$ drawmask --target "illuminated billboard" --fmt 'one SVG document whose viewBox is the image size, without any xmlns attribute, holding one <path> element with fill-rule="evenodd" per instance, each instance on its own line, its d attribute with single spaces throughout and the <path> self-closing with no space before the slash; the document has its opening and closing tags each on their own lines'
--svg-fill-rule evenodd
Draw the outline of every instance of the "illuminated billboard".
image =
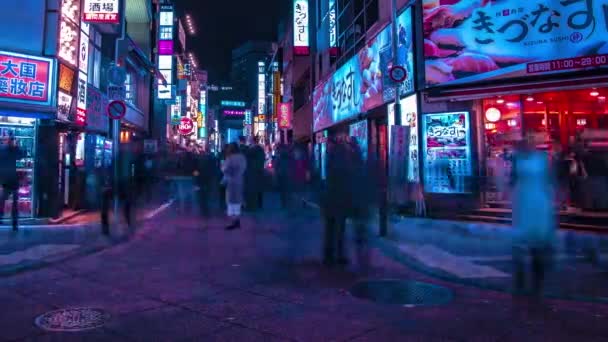
<svg viewBox="0 0 608 342">
<path fill-rule="evenodd" d="M 576 70 L 591 69 L 608 65 L 608 48 L 605 23 L 608 18 L 608 12 L 604 1 L 581 0 L 481 1 L 458 0 L 443 5 L 439 1 L 424 6 L 424 45 L 426 84 L 430 86 L 459 84 L 557 73 Z"/>
<path fill-rule="evenodd" d="M 119 7 L 119 0 L 84 0 L 83 17 L 83 21 L 87 22 L 103 24 L 120 24 Z"/>
<path fill-rule="evenodd" d="M 294 0 L 293 5 L 293 24 L 294 46 L 294 53 L 297 55 L 309 55 L 310 51 L 309 32 L 310 13 L 308 0 Z"/>
<path fill-rule="evenodd" d="M 395 84 L 388 76 L 388 72 L 395 62 L 406 70 L 407 77 L 401 86 L 401 94 L 414 92 L 413 42 L 412 29 L 412 11 L 409 7 L 397 17 L 398 30 L 398 41 L 397 58 L 393 58 L 391 42 L 391 25 L 387 27 L 374 37 L 368 41 L 366 45 L 336 71 L 326 80 L 320 82 L 313 92 L 313 110 L 314 130 L 319 131 L 341 121 L 346 120 L 377 107 L 393 99 L 395 95 Z"/>
<path fill-rule="evenodd" d="M 54 98 L 55 60 L 48 58 L 20 54 L 4 51 L 0 51 L 0 102 L 7 102 L 46 106 L 54 106 Z"/>
</svg>

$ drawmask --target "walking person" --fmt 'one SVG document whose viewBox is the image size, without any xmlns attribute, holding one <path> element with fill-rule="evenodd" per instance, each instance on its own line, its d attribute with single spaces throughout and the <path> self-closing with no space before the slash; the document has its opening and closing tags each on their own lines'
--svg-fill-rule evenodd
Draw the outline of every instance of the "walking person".
<svg viewBox="0 0 608 342">
<path fill-rule="evenodd" d="M 134 226 L 135 207 L 134 203 L 135 183 L 135 159 L 133 153 L 133 146 L 131 142 L 126 144 L 121 144 L 118 163 L 118 178 L 116 182 L 113 182 L 111 187 L 107 187 L 103 192 L 103 198 L 101 215 L 102 229 L 105 235 L 109 233 L 109 213 L 113 194 L 118 194 L 118 198 L 122 206 L 123 215 L 128 228 L 132 230 Z M 115 184 L 119 185 L 117 189 L 112 186 Z M 105 178 L 109 180 L 110 176 Z"/>
<path fill-rule="evenodd" d="M 534 150 L 527 141 L 521 141 L 519 145 L 513 162 L 513 225 L 515 232 L 515 236 L 513 252 L 513 258 L 515 270 L 515 288 L 518 292 L 524 290 L 525 282 L 525 264 L 526 254 L 530 255 L 532 272 L 531 276 L 533 293 L 539 297 L 542 292 L 546 266 L 549 262 L 552 254 L 555 236 L 554 178 L 549 171 L 549 162 L 546 153 Z"/>
<path fill-rule="evenodd" d="M 348 151 L 345 145 L 336 141 L 334 138 L 330 138 L 328 142 L 326 174 L 326 180 L 321 191 L 321 212 L 324 222 L 323 255 L 323 264 L 330 266 L 335 263 L 344 264 L 349 263 L 344 252 L 344 232 L 348 213 L 351 207 L 350 202 L 350 188 L 351 184 L 349 180 Z"/>
<path fill-rule="evenodd" d="M 0 184 L 2 187 L 2 194 L 0 204 L 0 221 L 3 218 L 5 209 L 5 203 L 11 195 L 13 200 L 11 208 L 12 222 L 12 229 L 15 233 L 18 229 L 18 198 L 19 179 L 17 171 L 17 161 L 23 158 L 23 153 L 16 143 L 14 136 L 11 135 L 5 138 L 0 148 Z"/>
<path fill-rule="evenodd" d="M 244 177 L 247 167 L 247 162 L 245 157 L 239 150 L 237 145 L 231 142 L 226 149 L 226 158 L 222 166 L 222 171 L 224 175 L 222 182 L 226 187 L 226 196 L 227 216 L 232 219 L 232 223 L 225 228 L 229 230 L 240 228 L 240 219 L 242 207 L 244 200 Z"/>
</svg>

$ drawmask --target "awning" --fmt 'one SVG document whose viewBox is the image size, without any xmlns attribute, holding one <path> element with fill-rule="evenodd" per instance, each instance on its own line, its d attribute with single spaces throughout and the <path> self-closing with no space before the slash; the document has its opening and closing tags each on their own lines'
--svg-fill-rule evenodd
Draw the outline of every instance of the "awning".
<svg viewBox="0 0 608 342">
<path fill-rule="evenodd" d="M 495 96 L 502 96 L 516 94 L 531 94 L 552 91 L 573 90 L 608 86 L 608 76 L 603 75 L 599 76 L 592 76 L 573 78 L 566 80 L 552 80 L 511 84 L 491 85 L 453 89 L 432 89 L 427 92 L 426 100 L 430 102 L 451 100 L 452 101 L 462 101 L 480 99 Z"/>
</svg>

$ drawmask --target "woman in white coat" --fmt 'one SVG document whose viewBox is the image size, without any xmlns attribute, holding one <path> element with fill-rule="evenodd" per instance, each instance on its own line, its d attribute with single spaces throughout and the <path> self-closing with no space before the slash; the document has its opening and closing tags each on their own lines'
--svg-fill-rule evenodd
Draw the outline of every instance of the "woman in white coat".
<svg viewBox="0 0 608 342">
<path fill-rule="evenodd" d="M 240 228 L 240 220 L 242 205 L 244 201 L 244 176 L 247 166 L 247 162 L 245 157 L 239 150 L 238 146 L 232 142 L 226 149 L 226 158 L 221 168 L 224 175 L 222 182 L 226 187 L 226 195 L 227 213 L 228 217 L 233 219 L 232 223 L 225 228 L 229 230 Z"/>
</svg>

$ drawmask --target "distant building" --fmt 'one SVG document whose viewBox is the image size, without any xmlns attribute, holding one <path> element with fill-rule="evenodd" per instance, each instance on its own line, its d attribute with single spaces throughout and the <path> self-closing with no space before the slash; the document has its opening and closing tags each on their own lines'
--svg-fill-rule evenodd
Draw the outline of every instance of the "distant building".
<svg viewBox="0 0 608 342">
<path fill-rule="evenodd" d="M 231 83 L 239 93 L 241 99 L 249 104 L 253 104 L 257 100 L 258 88 L 258 61 L 268 61 L 276 49 L 274 43 L 262 41 L 249 41 L 232 51 Z"/>
</svg>

